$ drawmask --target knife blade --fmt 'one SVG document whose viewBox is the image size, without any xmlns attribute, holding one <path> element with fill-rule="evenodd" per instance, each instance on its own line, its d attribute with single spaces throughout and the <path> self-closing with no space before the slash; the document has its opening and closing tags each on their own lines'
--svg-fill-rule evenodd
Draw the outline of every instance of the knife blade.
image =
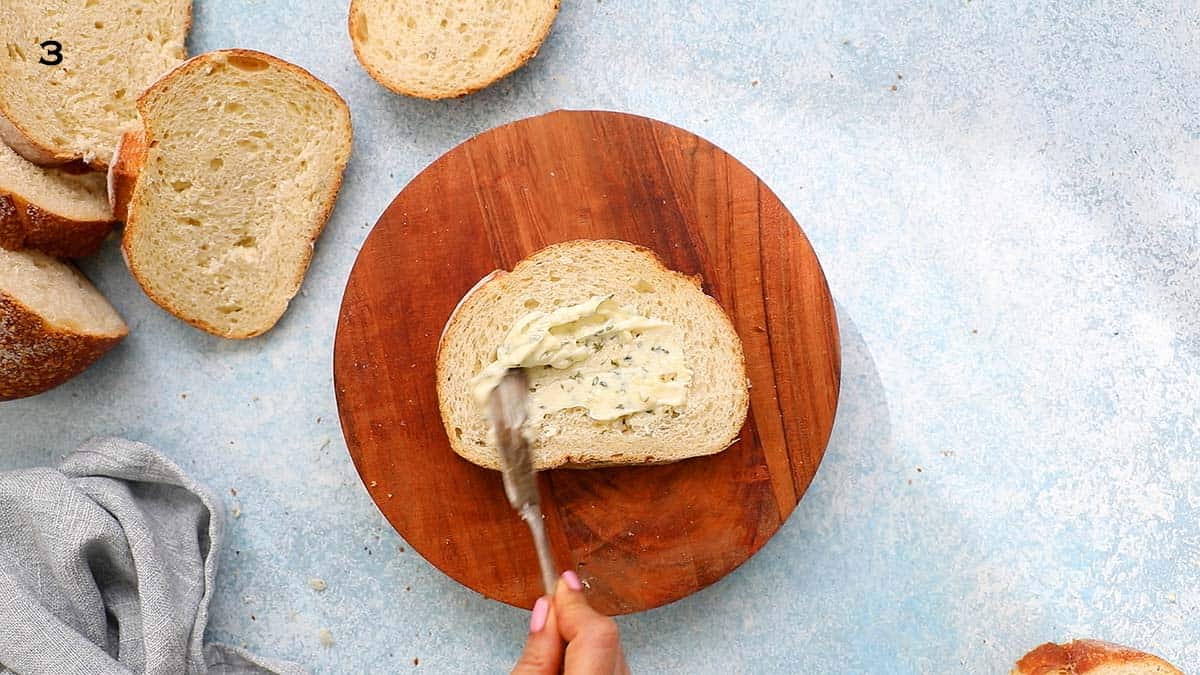
<svg viewBox="0 0 1200 675">
<path fill-rule="evenodd" d="M 522 428 L 528 417 L 528 379 L 523 369 L 509 369 L 489 397 L 488 416 L 494 428 L 499 451 L 504 490 L 510 504 L 528 525 L 536 548 L 544 590 L 547 595 L 553 595 L 557 576 L 540 506 L 540 496 L 530 446 Z"/>
</svg>

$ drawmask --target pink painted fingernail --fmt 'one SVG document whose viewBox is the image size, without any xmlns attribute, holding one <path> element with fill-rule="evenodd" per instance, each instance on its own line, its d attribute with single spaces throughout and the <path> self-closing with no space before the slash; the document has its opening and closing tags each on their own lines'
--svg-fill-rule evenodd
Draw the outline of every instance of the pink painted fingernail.
<svg viewBox="0 0 1200 675">
<path fill-rule="evenodd" d="M 533 609 L 530 622 L 530 632 L 535 633 L 540 632 L 545 626 L 550 608 L 550 603 L 548 597 L 539 597 Z"/>
<path fill-rule="evenodd" d="M 577 591 L 581 591 L 583 587 L 579 578 L 575 572 L 571 570 L 567 570 L 561 575 L 570 589 Z"/>
</svg>

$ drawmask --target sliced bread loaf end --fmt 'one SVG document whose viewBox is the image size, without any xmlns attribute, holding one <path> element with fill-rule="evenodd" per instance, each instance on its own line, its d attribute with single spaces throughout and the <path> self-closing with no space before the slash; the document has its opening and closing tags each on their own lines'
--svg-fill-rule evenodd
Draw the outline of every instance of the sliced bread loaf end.
<svg viewBox="0 0 1200 675">
<path fill-rule="evenodd" d="M 124 254 L 135 279 L 155 302 L 186 322 L 219 336 L 242 339 L 261 334 L 274 326 L 299 288 L 312 254 L 313 246 L 332 209 L 351 150 L 352 135 L 349 109 L 335 91 L 301 68 L 266 54 L 244 50 L 225 50 L 194 57 L 144 92 L 137 105 L 144 125 L 142 138 L 126 137 L 112 177 L 114 197 L 125 205 Z"/>
<path fill-rule="evenodd" d="M 38 252 L 0 250 L 0 401 L 35 395 L 58 385 L 82 371 L 119 342 L 127 333 L 127 327 L 113 308 L 75 268 Z"/>
<path fill-rule="evenodd" d="M 65 0 L 17 0 L 0 3 L 0 43 L 7 51 L 0 55 L 0 139 L 29 160 L 47 166 L 81 160 L 103 169 L 122 132 L 136 126 L 135 99 L 140 92 L 186 57 L 185 41 L 191 21 L 191 0 L 140 0 L 136 2 L 76 2 Z"/>
</svg>

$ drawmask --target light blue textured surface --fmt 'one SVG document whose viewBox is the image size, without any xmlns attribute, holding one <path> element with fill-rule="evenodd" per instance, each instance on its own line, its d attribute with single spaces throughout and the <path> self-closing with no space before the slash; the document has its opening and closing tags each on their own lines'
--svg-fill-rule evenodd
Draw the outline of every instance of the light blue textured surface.
<svg viewBox="0 0 1200 675">
<path fill-rule="evenodd" d="M 344 282 L 369 227 L 403 184 L 441 153 L 480 130 L 559 107 L 616 109 L 652 116 L 696 131 L 739 157 L 774 188 L 802 224 L 821 257 L 840 313 L 844 359 L 841 407 L 825 462 L 797 512 L 764 551 L 718 585 L 677 604 L 621 620 L 631 663 L 642 672 L 1001 673 L 1038 642 L 1090 635 L 1155 650 L 1192 673 L 1200 670 L 1200 13 L 1195 3 L 893 2 L 866 8 L 822 2 L 567 0 L 542 54 L 521 72 L 471 99 L 433 103 L 394 96 L 370 80 L 354 60 L 345 27 L 346 1 L 197 0 L 192 52 L 233 46 L 266 50 L 304 66 L 335 87 L 351 103 L 356 129 L 355 151 L 338 207 L 320 241 L 304 288 L 281 323 L 264 338 L 238 343 L 207 336 L 172 319 L 146 299 L 126 272 L 114 241 L 84 267 L 129 321 L 131 337 L 87 374 L 44 396 L 0 406 L 0 468 L 50 463 L 91 434 L 120 434 L 157 445 L 236 507 L 209 636 L 334 673 L 427 671 L 501 671 L 516 659 L 528 615 L 461 588 L 409 550 L 381 518 L 356 477 L 339 432 L 331 380 L 332 338 Z M 308 587 L 311 576 L 329 583 L 323 594 Z M 336 641 L 326 649 L 317 640 L 323 627 Z"/>
</svg>

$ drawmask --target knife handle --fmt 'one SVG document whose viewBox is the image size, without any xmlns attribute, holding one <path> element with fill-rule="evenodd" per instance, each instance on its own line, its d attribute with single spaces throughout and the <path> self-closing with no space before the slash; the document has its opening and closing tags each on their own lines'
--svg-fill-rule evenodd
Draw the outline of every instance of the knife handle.
<svg viewBox="0 0 1200 675">
<path fill-rule="evenodd" d="M 554 596 L 558 574 L 555 566 L 549 541 L 547 537 L 540 505 L 536 504 L 526 504 L 521 511 L 521 517 L 529 526 L 534 542 L 538 558 L 545 594 L 549 596 Z"/>
</svg>

